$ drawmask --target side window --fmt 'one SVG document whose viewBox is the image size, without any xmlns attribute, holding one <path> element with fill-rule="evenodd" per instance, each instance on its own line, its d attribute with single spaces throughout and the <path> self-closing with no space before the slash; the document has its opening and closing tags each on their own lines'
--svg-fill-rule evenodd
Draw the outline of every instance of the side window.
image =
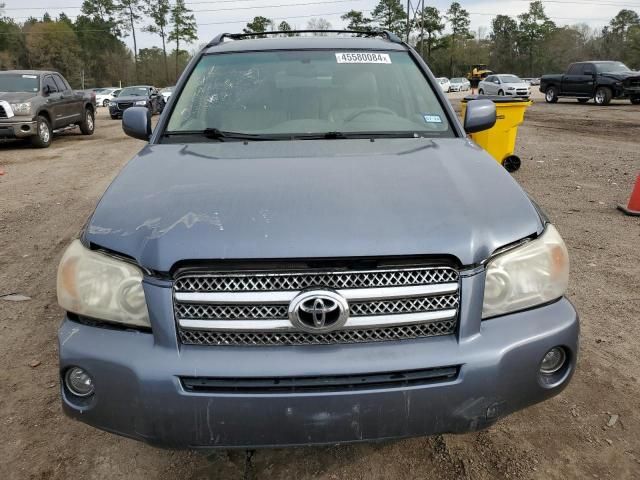
<svg viewBox="0 0 640 480">
<path fill-rule="evenodd" d="M 57 75 L 53 75 L 52 77 L 54 82 L 56 85 L 58 91 L 62 92 L 66 90 L 66 87 L 64 83 L 61 78 Z"/>
<path fill-rule="evenodd" d="M 591 64 L 584 64 L 583 63 L 581 71 L 582 70 L 581 74 L 584 75 L 593 75 L 595 72 L 595 66 Z"/>
<path fill-rule="evenodd" d="M 572 64 L 569 68 L 567 72 L 567 75 L 581 75 L 582 73 L 582 65 L 580 64 Z"/>
<path fill-rule="evenodd" d="M 71 90 L 71 88 L 67 81 L 60 75 L 56 75 L 54 76 L 57 84 L 62 85 L 63 90 Z"/>
<path fill-rule="evenodd" d="M 493 76 L 489 76 L 484 80 L 487 82 L 493 82 L 494 77 Z"/>
<path fill-rule="evenodd" d="M 44 78 L 43 87 L 46 90 L 48 86 L 49 93 L 56 93 L 59 91 L 52 77 L 52 76 L 49 75 Z"/>
</svg>

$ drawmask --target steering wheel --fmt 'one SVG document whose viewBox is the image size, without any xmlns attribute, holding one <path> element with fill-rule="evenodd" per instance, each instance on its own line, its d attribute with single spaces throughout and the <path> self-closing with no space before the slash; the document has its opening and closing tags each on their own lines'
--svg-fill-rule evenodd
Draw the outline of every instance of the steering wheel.
<svg viewBox="0 0 640 480">
<path fill-rule="evenodd" d="M 359 116 L 365 114 L 376 113 L 380 113 L 384 114 L 397 116 L 396 112 L 390 109 L 382 107 L 368 107 L 370 108 L 365 108 L 354 113 L 345 118 L 343 122 L 347 123 L 352 121 Z"/>
</svg>

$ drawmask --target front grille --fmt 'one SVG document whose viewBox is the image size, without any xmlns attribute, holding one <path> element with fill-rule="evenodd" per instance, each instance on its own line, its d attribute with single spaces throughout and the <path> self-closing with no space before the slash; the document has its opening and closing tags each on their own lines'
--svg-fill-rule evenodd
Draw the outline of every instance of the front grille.
<svg viewBox="0 0 640 480">
<path fill-rule="evenodd" d="M 286 345 L 290 346 L 344 344 L 378 342 L 396 340 L 404 340 L 453 334 L 456 328 L 456 320 L 442 321 L 423 324 L 398 326 L 360 330 L 343 330 L 321 334 L 314 334 L 303 332 L 233 332 L 179 329 L 180 340 L 183 344 L 219 346 L 233 346 L 237 345 L 254 346 L 275 346 Z"/>
<path fill-rule="evenodd" d="M 6 112 L 5 108 L 1 105 L 0 106 L 0 118 L 8 118 L 7 112 Z"/>
<path fill-rule="evenodd" d="M 271 272 L 255 271 L 203 273 L 189 272 L 181 274 L 174 282 L 174 309 L 180 341 L 184 344 L 197 345 L 312 345 L 375 342 L 455 334 L 459 305 L 459 275 L 455 269 L 447 267 L 403 267 L 392 269 L 321 271 L 323 270 Z M 301 324 L 289 310 L 296 311 L 295 302 L 298 296 L 314 290 L 334 293 L 345 300 L 343 311 L 347 312 L 346 318 L 331 331 L 308 331 L 313 329 Z"/>
<path fill-rule="evenodd" d="M 124 110 L 131 107 L 134 104 L 131 102 L 121 102 L 117 103 L 117 105 L 120 110 Z"/>
</svg>

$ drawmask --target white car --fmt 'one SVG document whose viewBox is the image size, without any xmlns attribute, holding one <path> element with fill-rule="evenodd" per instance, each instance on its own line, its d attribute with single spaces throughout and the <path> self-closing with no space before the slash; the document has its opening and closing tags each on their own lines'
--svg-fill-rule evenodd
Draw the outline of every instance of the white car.
<svg viewBox="0 0 640 480">
<path fill-rule="evenodd" d="M 448 93 L 449 92 L 451 88 L 451 84 L 448 78 L 444 77 L 439 77 L 441 78 L 437 78 L 437 80 L 441 88 L 444 93 Z"/>
<path fill-rule="evenodd" d="M 103 88 L 96 91 L 96 105 L 99 106 L 108 107 L 110 101 L 117 97 L 121 90 L 121 89 L 114 87 L 110 88 Z"/>
<path fill-rule="evenodd" d="M 498 75 L 490 75 L 479 83 L 479 94 L 484 95 L 490 95 L 511 96 L 523 98 L 529 98 L 531 94 L 531 85 L 515 75 L 507 74 L 500 74 Z"/>
<path fill-rule="evenodd" d="M 170 86 L 168 87 L 162 88 L 159 93 L 164 97 L 165 103 L 168 102 L 168 101 L 172 94 L 175 88 L 174 86 Z"/>
<path fill-rule="evenodd" d="M 462 77 L 457 77 L 459 78 L 454 78 L 450 80 L 450 92 L 461 92 L 470 90 L 470 83 L 467 79 Z"/>
</svg>

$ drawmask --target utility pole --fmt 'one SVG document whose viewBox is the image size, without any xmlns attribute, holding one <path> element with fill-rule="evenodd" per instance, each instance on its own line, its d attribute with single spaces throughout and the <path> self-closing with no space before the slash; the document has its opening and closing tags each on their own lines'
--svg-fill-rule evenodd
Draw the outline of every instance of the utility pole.
<svg viewBox="0 0 640 480">
<path fill-rule="evenodd" d="M 409 41 L 409 37 L 412 23 L 416 24 L 419 18 L 419 26 L 420 32 L 419 36 L 420 46 L 420 54 L 424 59 L 424 21 L 423 17 L 424 5 L 424 0 L 411 0 L 407 0 L 407 13 L 406 36 L 407 44 Z M 413 3 L 415 1 L 415 8 Z"/>
</svg>

